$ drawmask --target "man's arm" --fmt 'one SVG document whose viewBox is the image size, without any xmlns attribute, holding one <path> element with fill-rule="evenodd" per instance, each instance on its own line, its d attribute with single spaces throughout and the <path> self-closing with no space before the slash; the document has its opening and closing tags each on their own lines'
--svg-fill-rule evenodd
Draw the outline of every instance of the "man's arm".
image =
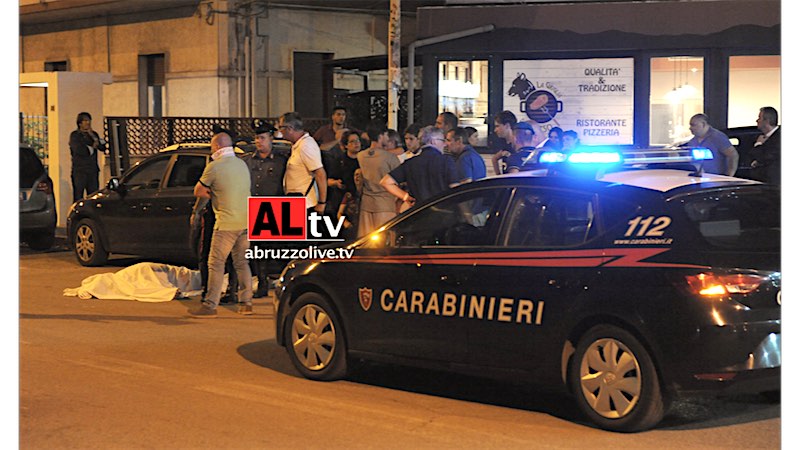
<svg viewBox="0 0 800 450">
<path fill-rule="evenodd" d="M 316 211 L 320 214 L 324 213 L 325 208 L 325 204 L 327 200 L 327 178 L 325 170 L 322 166 L 312 172 L 316 182 L 319 192 L 318 204 L 314 207 Z"/>
<path fill-rule="evenodd" d="M 194 188 L 193 196 L 201 198 L 211 199 L 211 189 L 199 182 L 197 182 Z"/>
<path fill-rule="evenodd" d="M 203 197 L 197 197 L 192 209 L 192 212 L 190 216 L 190 226 L 193 227 L 198 223 L 198 220 L 209 201 L 209 198 Z"/>
<path fill-rule="evenodd" d="M 382 186 L 390 193 L 404 202 L 410 205 L 414 204 L 415 200 L 410 194 L 401 188 L 399 186 L 396 180 L 390 175 L 386 174 L 380 181 L 381 186 Z"/>
<path fill-rule="evenodd" d="M 499 161 L 504 157 L 509 156 L 511 153 L 505 150 L 500 150 L 493 155 L 491 159 L 493 168 L 495 175 L 499 175 L 502 174 Z"/>
<path fill-rule="evenodd" d="M 722 150 L 721 153 L 725 156 L 726 160 L 726 173 L 728 176 L 732 176 L 736 173 L 738 166 L 739 154 L 733 146 L 729 146 L 728 148 Z"/>
</svg>

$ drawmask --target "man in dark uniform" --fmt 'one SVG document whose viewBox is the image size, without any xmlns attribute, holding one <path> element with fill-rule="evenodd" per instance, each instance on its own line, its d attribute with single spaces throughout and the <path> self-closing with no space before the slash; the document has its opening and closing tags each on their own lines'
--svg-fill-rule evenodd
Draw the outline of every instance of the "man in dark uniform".
<svg viewBox="0 0 800 450">
<path fill-rule="evenodd" d="M 286 170 L 287 156 L 272 152 L 272 143 L 273 135 L 276 130 L 272 124 L 262 122 L 255 130 L 256 150 L 252 153 L 247 154 L 243 158 L 250 170 L 251 178 L 251 196 L 280 196 L 284 195 L 283 184 L 283 178 Z M 260 259 L 252 259 L 250 262 L 252 270 L 258 281 L 257 288 L 254 294 L 254 298 L 264 297 L 268 294 L 269 285 L 267 277 L 269 272 L 268 260 Z M 251 247 L 255 246 L 258 242 L 251 242 Z"/>
<path fill-rule="evenodd" d="M 91 115 L 87 112 L 80 112 L 77 117 L 76 121 L 78 128 L 70 134 L 69 144 L 72 164 L 71 174 L 73 193 L 73 201 L 77 201 L 84 197 L 84 190 L 87 196 L 99 189 L 97 153 L 105 150 L 105 143 L 91 127 Z"/>
</svg>

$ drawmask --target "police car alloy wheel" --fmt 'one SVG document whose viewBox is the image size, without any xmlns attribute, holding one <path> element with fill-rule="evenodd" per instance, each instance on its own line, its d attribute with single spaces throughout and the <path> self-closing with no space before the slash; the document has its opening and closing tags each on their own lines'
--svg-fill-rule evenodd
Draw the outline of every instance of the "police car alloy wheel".
<svg viewBox="0 0 800 450">
<path fill-rule="evenodd" d="M 599 325 L 589 330 L 580 340 L 570 367 L 570 378 L 573 392 L 580 408 L 591 420 L 602 428 L 614 431 L 632 432 L 651 428 L 662 419 L 666 407 L 662 394 L 656 370 L 648 353 L 635 337 L 623 329 L 609 325 Z"/>
<path fill-rule="evenodd" d="M 95 222 L 90 219 L 83 219 L 77 225 L 73 237 L 73 243 L 75 254 L 80 264 L 87 266 L 96 266 L 104 264 L 107 260 L 108 254 L 104 248 L 100 238 L 99 230 Z"/>
<path fill-rule="evenodd" d="M 291 307 L 287 320 L 286 335 L 287 350 L 294 365 L 306 378 L 325 381 L 338 379 L 346 376 L 346 347 L 343 329 L 334 310 L 327 299 L 318 293 L 307 293 L 300 296 Z"/>
</svg>

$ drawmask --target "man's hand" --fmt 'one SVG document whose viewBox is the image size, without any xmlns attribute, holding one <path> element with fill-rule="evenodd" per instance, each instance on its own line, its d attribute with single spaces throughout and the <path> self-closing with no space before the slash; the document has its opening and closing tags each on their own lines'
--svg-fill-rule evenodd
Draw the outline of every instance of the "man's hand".
<svg viewBox="0 0 800 450">
<path fill-rule="evenodd" d="M 317 213 L 321 215 L 324 213 L 325 207 L 326 205 L 323 203 L 317 203 L 314 207 L 314 209 Z"/>
</svg>

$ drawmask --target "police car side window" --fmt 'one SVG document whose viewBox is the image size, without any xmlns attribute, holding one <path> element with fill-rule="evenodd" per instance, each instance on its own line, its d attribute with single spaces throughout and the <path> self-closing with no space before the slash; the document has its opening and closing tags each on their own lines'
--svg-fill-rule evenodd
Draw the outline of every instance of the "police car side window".
<svg viewBox="0 0 800 450">
<path fill-rule="evenodd" d="M 582 244 L 596 235 L 596 210 L 591 195 L 544 190 L 520 189 L 513 199 L 509 214 L 509 218 L 503 243 L 508 246 L 549 247 L 568 247 Z"/>
<path fill-rule="evenodd" d="M 442 200 L 414 214 L 391 229 L 393 241 L 388 245 L 396 247 L 455 246 L 481 246 L 494 245 L 495 237 L 490 225 L 497 202 L 503 189 L 484 189 L 466 192 Z"/>
</svg>

